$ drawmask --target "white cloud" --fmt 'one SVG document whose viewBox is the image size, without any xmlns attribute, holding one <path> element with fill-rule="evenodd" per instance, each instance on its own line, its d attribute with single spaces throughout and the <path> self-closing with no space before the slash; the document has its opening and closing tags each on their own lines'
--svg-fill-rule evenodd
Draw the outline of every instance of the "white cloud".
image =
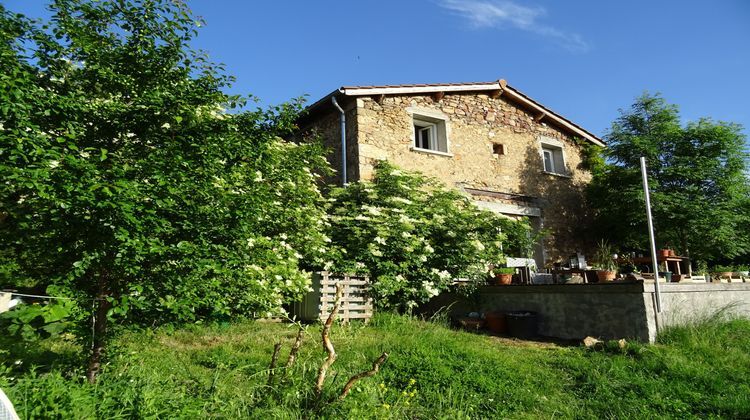
<svg viewBox="0 0 750 420">
<path fill-rule="evenodd" d="M 580 35 L 563 31 L 539 21 L 547 12 L 543 7 L 530 7 L 503 0 L 439 0 L 440 6 L 465 18 L 474 28 L 513 28 L 537 34 L 552 39 L 559 45 L 571 51 L 584 52 L 589 49 L 589 45 Z"/>
</svg>

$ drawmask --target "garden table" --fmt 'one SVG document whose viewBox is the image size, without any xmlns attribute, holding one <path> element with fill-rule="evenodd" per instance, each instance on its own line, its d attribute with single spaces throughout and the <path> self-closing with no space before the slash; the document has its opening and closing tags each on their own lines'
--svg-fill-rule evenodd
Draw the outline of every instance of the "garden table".
<svg viewBox="0 0 750 420">
<path fill-rule="evenodd" d="M 657 256 L 657 260 L 660 270 L 672 272 L 677 275 L 683 275 L 683 266 L 687 275 L 692 277 L 692 269 L 690 260 L 688 257 L 676 256 Z M 650 257 L 637 257 L 630 259 L 637 267 L 646 266 L 652 271 L 652 258 Z"/>
</svg>

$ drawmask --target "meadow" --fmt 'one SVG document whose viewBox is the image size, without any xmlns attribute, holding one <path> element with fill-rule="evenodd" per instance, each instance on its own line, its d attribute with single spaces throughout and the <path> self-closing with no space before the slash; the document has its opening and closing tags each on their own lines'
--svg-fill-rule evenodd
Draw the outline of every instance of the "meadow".
<svg viewBox="0 0 750 420">
<path fill-rule="evenodd" d="M 85 354 L 80 344 L 57 338 L 30 346 L 0 339 L 0 385 L 12 400 L 21 418 L 526 418 L 674 418 L 750 418 L 750 320 L 707 320 L 698 324 L 664 331 L 653 346 L 631 342 L 623 349 L 614 341 L 592 350 L 579 344 L 526 341 L 453 330 L 443 321 L 380 313 L 368 324 L 335 325 L 331 336 L 338 355 L 320 398 L 313 391 L 318 368 L 326 355 L 320 343 L 320 325 L 308 325 L 297 362 L 286 372 L 284 365 L 298 329 L 292 324 L 250 321 L 122 332 L 113 340 L 107 363 L 96 385 L 87 384 L 84 375 Z M 372 362 L 384 351 L 391 355 L 376 376 L 360 380 L 344 400 L 335 400 L 351 374 L 370 369 Z M 269 365 L 275 342 L 283 343 L 273 383 L 269 385 Z"/>
</svg>

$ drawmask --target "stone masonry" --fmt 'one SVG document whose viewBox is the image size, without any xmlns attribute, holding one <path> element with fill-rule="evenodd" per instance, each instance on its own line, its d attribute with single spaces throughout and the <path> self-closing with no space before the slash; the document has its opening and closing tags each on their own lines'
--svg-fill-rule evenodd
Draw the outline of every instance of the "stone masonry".
<svg viewBox="0 0 750 420">
<path fill-rule="evenodd" d="M 347 113 L 348 175 L 350 183 L 359 179 L 371 179 L 375 162 L 385 159 L 404 169 L 420 172 L 439 179 L 449 186 L 532 197 L 536 207 L 541 208 L 541 219 L 536 222 L 550 232 L 545 241 L 546 260 L 564 258 L 572 253 L 585 249 L 587 241 L 581 237 L 580 228 L 586 224 L 587 212 L 583 192 L 592 175 L 582 167 L 581 140 L 574 139 L 564 131 L 546 123 L 502 96 L 494 97 L 482 92 L 450 92 L 438 99 L 431 95 L 388 95 L 378 98 L 363 96 L 340 101 Z M 414 140 L 413 114 L 418 114 L 441 115 L 447 124 L 448 154 L 432 153 L 413 149 Z M 315 131 L 332 151 L 330 162 L 338 170 L 340 166 L 340 149 L 339 114 L 331 108 L 302 124 L 305 129 Z M 543 171 L 540 141 L 543 137 L 562 143 L 567 176 Z M 515 204 L 519 202 L 489 194 L 472 197 L 476 200 Z M 505 154 L 493 154 L 493 144 L 501 144 Z"/>
</svg>

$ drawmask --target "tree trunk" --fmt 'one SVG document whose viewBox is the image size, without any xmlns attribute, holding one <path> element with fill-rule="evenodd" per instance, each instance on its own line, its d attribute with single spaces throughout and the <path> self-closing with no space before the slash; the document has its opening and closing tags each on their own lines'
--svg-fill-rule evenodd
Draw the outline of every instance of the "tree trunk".
<svg viewBox="0 0 750 420">
<path fill-rule="evenodd" d="M 330 333 L 331 327 L 338 313 L 340 303 L 343 291 L 343 287 L 341 283 L 336 283 L 336 296 L 334 305 L 322 329 L 322 341 L 324 349 L 327 353 L 327 358 L 321 365 L 319 369 L 315 387 L 316 395 L 320 396 L 321 394 L 328 370 L 335 361 L 337 357 L 334 347 L 330 339 Z"/>
<path fill-rule="evenodd" d="M 107 276 L 104 272 L 100 277 L 98 283 L 98 290 L 95 311 L 93 315 L 93 324 L 92 351 L 90 357 L 86 375 L 88 380 L 91 384 L 95 383 L 101 366 L 101 360 L 105 349 L 107 329 L 107 313 L 112 306 L 111 302 L 106 299 L 109 297 L 109 290 L 107 282 Z"/>
</svg>

